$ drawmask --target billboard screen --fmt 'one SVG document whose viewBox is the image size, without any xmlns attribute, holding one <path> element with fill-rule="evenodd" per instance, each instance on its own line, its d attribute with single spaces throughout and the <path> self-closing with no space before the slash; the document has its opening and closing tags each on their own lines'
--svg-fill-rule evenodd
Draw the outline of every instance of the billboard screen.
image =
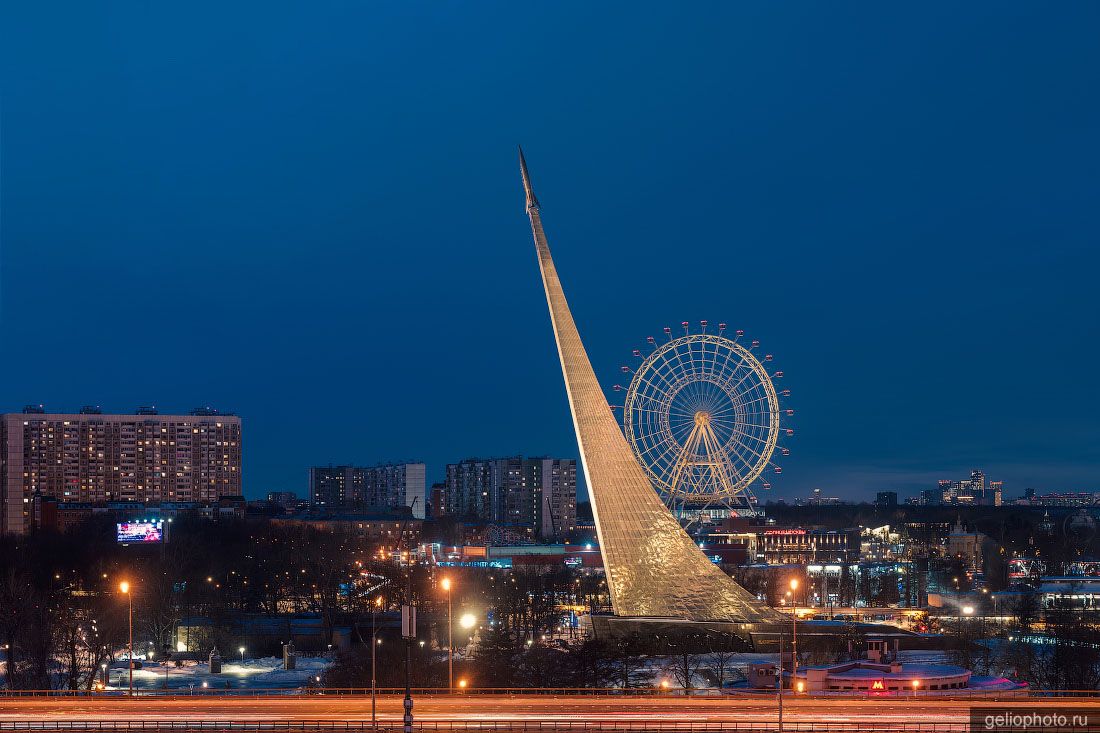
<svg viewBox="0 0 1100 733">
<path fill-rule="evenodd" d="M 123 544 L 138 543 L 157 543 L 163 540 L 163 521 L 158 519 L 153 521 L 140 521 L 121 523 L 116 523 L 116 541 Z"/>
</svg>

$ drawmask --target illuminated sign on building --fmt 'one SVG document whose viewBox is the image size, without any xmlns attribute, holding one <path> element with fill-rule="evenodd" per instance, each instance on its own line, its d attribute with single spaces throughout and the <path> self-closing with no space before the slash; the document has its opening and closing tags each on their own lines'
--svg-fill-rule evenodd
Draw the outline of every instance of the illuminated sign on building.
<svg viewBox="0 0 1100 733">
<path fill-rule="evenodd" d="M 163 538 L 163 520 L 152 520 L 121 523 L 116 523 L 116 541 L 123 544 L 138 543 L 160 543 Z"/>
<path fill-rule="evenodd" d="M 781 536 L 804 535 L 808 532 L 804 529 L 769 529 L 764 532 L 765 535 L 772 536 L 780 535 Z"/>
<path fill-rule="evenodd" d="M 872 684 L 870 690 L 885 690 L 885 686 L 883 680 L 875 680 Z"/>
</svg>

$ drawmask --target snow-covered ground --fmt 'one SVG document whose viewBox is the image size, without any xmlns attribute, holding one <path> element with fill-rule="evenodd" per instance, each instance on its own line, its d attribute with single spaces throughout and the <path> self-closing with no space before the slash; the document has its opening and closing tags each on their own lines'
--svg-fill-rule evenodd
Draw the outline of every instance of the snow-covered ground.
<svg viewBox="0 0 1100 733">
<path fill-rule="evenodd" d="M 134 688 L 142 690 L 158 690 L 164 688 L 167 673 L 167 685 L 170 690 L 197 691 L 204 689 L 219 690 L 261 690 L 298 689 L 304 687 L 321 675 L 332 660 L 324 657 L 298 657 L 295 670 L 283 670 L 281 658 L 268 657 L 259 659 L 223 660 L 221 673 L 212 675 L 206 662 L 187 662 L 180 668 L 171 663 L 166 666 L 155 662 L 144 662 L 142 669 L 134 670 Z M 128 673 L 126 662 L 122 661 L 109 668 L 109 690 L 128 689 Z"/>
</svg>

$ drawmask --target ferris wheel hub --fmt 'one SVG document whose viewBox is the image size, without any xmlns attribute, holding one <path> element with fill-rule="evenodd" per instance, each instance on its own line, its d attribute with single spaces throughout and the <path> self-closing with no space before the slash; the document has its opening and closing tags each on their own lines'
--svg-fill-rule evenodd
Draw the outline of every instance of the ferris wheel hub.
<svg viewBox="0 0 1100 733">
<path fill-rule="evenodd" d="M 711 416 L 709 412 L 705 411 L 697 411 L 694 416 L 694 421 L 697 426 L 709 425 L 711 421 Z"/>
</svg>

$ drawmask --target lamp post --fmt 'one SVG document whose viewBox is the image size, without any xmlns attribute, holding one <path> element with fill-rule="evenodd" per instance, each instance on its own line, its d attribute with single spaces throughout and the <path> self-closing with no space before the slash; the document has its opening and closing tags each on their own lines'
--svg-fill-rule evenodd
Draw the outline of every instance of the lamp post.
<svg viewBox="0 0 1100 733">
<path fill-rule="evenodd" d="M 798 587 L 798 578 L 792 578 L 790 582 L 790 586 L 792 593 L 792 684 L 794 679 L 798 667 L 797 646 L 797 604 L 794 594 Z"/>
<path fill-rule="evenodd" d="M 967 659 L 970 659 L 971 643 L 971 636 L 974 632 L 971 620 L 975 613 L 975 606 L 967 605 L 960 608 L 965 620 L 961 623 L 959 632 L 963 637 L 963 642 L 966 646 L 967 655 Z M 967 665 L 968 667 L 973 665 Z"/>
<path fill-rule="evenodd" d="M 376 651 L 377 643 L 376 618 L 378 610 L 383 606 L 383 596 L 379 596 L 372 605 L 372 632 L 371 637 L 372 641 L 371 648 L 371 712 L 372 728 L 376 728 Z"/>
<path fill-rule="evenodd" d="M 128 600 L 129 614 L 129 629 L 128 652 L 129 684 L 129 696 L 133 697 L 133 620 L 132 597 L 130 590 L 130 584 L 126 581 L 122 581 L 119 587 L 120 591 L 127 596 Z"/>
<path fill-rule="evenodd" d="M 779 633 L 779 660 L 776 687 L 778 711 L 778 718 L 777 725 L 778 733 L 783 733 L 783 680 L 782 676 L 783 670 L 783 632 Z"/>
<path fill-rule="evenodd" d="M 476 617 L 470 613 L 461 615 L 459 623 L 462 629 L 467 632 L 474 627 L 477 622 Z M 464 680 L 460 681 L 460 686 L 464 688 L 466 685 Z M 465 649 L 465 642 L 464 647 Z"/>
<path fill-rule="evenodd" d="M 441 586 L 447 595 L 448 605 L 448 676 L 449 684 L 448 688 L 450 693 L 454 693 L 453 670 L 453 650 L 452 631 L 453 627 L 452 614 L 452 598 L 451 589 L 452 585 L 449 578 L 444 578 L 441 582 Z"/>
</svg>

